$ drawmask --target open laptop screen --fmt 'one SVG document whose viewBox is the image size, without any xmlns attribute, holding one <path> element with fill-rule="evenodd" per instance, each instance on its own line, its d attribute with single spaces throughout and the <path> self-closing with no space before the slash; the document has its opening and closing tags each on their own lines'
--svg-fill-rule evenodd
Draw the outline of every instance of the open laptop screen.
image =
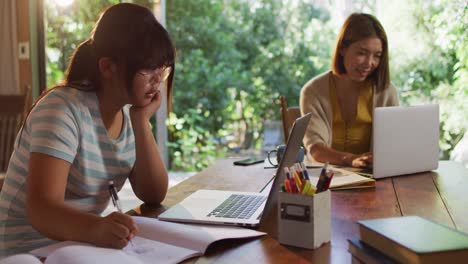
<svg viewBox="0 0 468 264">
<path fill-rule="evenodd" d="M 374 110 L 373 131 L 373 174 L 374 178 L 380 178 L 408 174 L 432 170 L 438 168 L 439 150 L 439 107 L 436 103 L 431 105 L 384 107 L 379 107 Z"/>
<path fill-rule="evenodd" d="M 292 166 L 295 162 L 299 150 L 302 143 L 305 132 L 310 120 L 311 114 L 309 113 L 297 119 L 294 124 L 289 137 L 283 157 L 280 162 L 276 172 L 275 178 L 272 184 L 265 207 L 263 211 L 260 223 L 260 230 L 267 232 L 274 237 L 276 237 L 276 230 L 277 208 L 278 193 L 281 189 L 281 185 L 286 177 L 284 173 L 284 168 Z"/>
</svg>

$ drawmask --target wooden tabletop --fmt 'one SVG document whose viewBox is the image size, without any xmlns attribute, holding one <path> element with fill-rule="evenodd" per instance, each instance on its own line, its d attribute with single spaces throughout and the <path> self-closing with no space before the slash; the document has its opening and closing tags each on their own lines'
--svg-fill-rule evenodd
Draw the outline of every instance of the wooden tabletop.
<svg viewBox="0 0 468 264">
<path fill-rule="evenodd" d="M 204 256 L 197 259 L 191 259 L 190 262 L 205 263 L 308 263 L 351 263 L 351 256 L 347 251 L 348 245 L 346 239 L 359 237 L 358 226 L 355 221 L 366 219 L 407 215 L 418 215 L 459 230 L 468 233 L 468 196 L 466 192 L 468 185 L 468 170 L 460 164 L 452 161 L 441 161 L 436 171 L 377 180 L 375 188 L 333 191 L 331 197 L 331 242 L 315 250 L 308 250 L 279 244 L 273 236 L 265 236 L 257 239 L 241 240 L 219 241 L 210 246 Z M 198 189 L 211 189 L 241 191 L 260 191 L 273 175 L 276 170 L 263 168 L 263 164 L 259 164 L 245 167 L 231 164 L 235 159 L 223 159 L 196 175 L 171 188 L 162 206 L 151 206 L 144 204 L 137 208 L 133 213 L 149 217 L 155 217 L 167 208 L 177 203 Z"/>
</svg>

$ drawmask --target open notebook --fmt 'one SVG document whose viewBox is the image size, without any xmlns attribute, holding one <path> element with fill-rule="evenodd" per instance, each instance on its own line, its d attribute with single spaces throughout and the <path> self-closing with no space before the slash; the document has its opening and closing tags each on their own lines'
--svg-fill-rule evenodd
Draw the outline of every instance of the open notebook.
<svg viewBox="0 0 468 264">
<path fill-rule="evenodd" d="M 330 168 L 330 170 L 334 172 L 334 175 L 330 184 L 330 190 L 339 190 L 361 188 L 368 188 L 375 187 L 375 180 L 344 169 L 334 167 Z M 316 186 L 322 169 L 323 168 L 317 167 L 315 168 L 308 168 L 307 170 L 309 174 L 311 184 Z"/>
<path fill-rule="evenodd" d="M 330 185 L 330 189 L 333 190 L 356 189 L 357 188 L 370 188 L 375 187 L 375 179 L 373 179 L 372 174 L 367 173 L 364 169 L 358 168 L 346 167 L 342 167 L 333 165 L 329 165 L 329 169 L 333 171 L 334 175 Z M 321 169 L 324 164 L 316 161 L 311 157 L 307 155 L 304 161 L 311 179 L 310 178 L 311 184 L 317 184 Z"/>
<path fill-rule="evenodd" d="M 71 264 L 94 263 L 130 264 L 137 263 L 178 263 L 192 257 L 203 255 L 210 244 L 216 241 L 224 239 L 245 238 L 256 237 L 265 235 L 265 233 L 245 228 L 221 226 L 184 224 L 160 221 L 152 218 L 138 217 L 133 217 L 141 232 L 125 248 L 121 250 L 97 247 L 89 244 L 70 241 L 61 242 L 31 251 L 32 254 L 38 257 L 46 257 L 45 264 Z M 40 263 L 35 261 L 34 257 L 25 258 L 23 254 L 15 256 L 20 260 L 25 264 L 31 264 Z"/>
</svg>

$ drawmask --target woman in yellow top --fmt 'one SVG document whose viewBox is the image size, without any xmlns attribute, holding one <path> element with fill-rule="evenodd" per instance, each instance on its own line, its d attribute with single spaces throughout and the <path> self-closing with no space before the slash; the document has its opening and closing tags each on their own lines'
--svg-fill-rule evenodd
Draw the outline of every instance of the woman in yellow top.
<svg viewBox="0 0 468 264">
<path fill-rule="evenodd" d="M 332 61 L 332 70 L 316 77 L 311 80 L 302 88 L 300 98 L 301 114 L 312 112 L 312 117 L 304 139 L 304 143 L 310 155 L 317 161 L 323 162 L 328 161 L 333 164 L 357 167 L 365 167 L 372 164 L 372 155 L 371 151 L 372 139 L 372 114 L 375 107 L 398 105 L 398 96 L 395 88 L 390 82 L 387 36 L 380 22 L 372 15 L 360 13 L 354 13 L 347 18 L 342 27 L 334 51 Z"/>
</svg>

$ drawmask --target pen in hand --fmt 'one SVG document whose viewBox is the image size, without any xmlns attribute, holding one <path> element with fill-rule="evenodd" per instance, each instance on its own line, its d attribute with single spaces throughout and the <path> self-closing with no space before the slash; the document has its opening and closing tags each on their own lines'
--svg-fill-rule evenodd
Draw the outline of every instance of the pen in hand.
<svg viewBox="0 0 468 264">
<path fill-rule="evenodd" d="M 118 199 L 117 191 L 112 180 L 111 182 L 110 180 L 109 185 L 109 192 L 114 206 L 117 208 L 118 212 L 123 213 L 122 207 L 120 201 L 119 197 Z M 134 246 L 133 242 L 130 239 L 129 241 L 132 246 Z"/>
</svg>

